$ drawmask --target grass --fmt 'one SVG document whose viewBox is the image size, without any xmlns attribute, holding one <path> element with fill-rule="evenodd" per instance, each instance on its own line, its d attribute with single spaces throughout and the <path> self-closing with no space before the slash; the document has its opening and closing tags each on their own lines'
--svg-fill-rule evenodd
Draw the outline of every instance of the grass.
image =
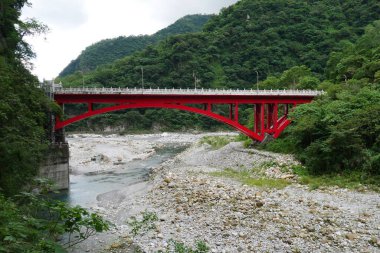
<svg viewBox="0 0 380 253">
<path fill-rule="evenodd" d="M 299 165 L 288 168 L 286 167 L 281 167 L 281 172 L 286 172 L 290 169 L 297 175 L 301 184 L 307 185 L 312 189 L 317 189 L 323 187 L 331 187 L 336 186 L 342 188 L 361 190 L 372 190 L 380 192 L 380 175 L 370 175 L 362 171 L 344 171 L 340 173 L 332 173 L 317 175 L 311 173 L 308 169 Z M 279 138 L 265 144 L 256 145 L 255 148 L 268 151 L 280 153 L 293 154 L 297 153 L 297 151 L 293 141 L 288 138 Z M 249 146 L 251 143 L 245 137 L 240 137 L 240 141 L 244 141 L 244 146 Z"/>
<path fill-rule="evenodd" d="M 140 220 L 139 221 L 136 217 L 132 216 L 128 222 L 128 224 L 131 228 L 131 233 L 135 236 L 141 232 L 141 231 L 145 231 L 156 228 L 154 222 L 158 220 L 157 213 L 145 211 L 141 213 L 142 215 L 142 219 Z"/>
<path fill-rule="evenodd" d="M 305 167 L 301 166 L 295 166 L 291 169 L 293 169 L 294 173 L 298 175 L 300 183 L 310 186 L 310 189 L 317 189 L 323 187 L 328 187 L 337 186 L 343 188 L 361 190 L 367 189 L 376 191 L 380 192 L 380 176 L 368 176 L 359 171 L 351 171 L 343 172 L 339 174 L 312 175 Z"/>
<path fill-rule="evenodd" d="M 220 177 L 231 178 L 241 182 L 246 185 L 250 186 L 254 186 L 262 188 L 271 188 L 282 189 L 289 185 L 291 183 L 286 180 L 282 179 L 261 178 L 254 178 L 252 177 L 252 173 L 249 171 L 236 171 L 232 169 L 227 168 L 220 172 L 212 172 L 209 174 L 213 176 Z"/>
<path fill-rule="evenodd" d="M 167 253 L 171 252 L 178 253 L 205 253 L 209 252 L 209 248 L 210 249 L 204 241 L 197 241 L 194 247 L 196 248 L 194 248 L 187 246 L 182 242 L 173 240 L 169 240 L 169 244 L 166 249 L 166 251 L 158 251 L 158 253 Z"/>
<path fill-rule="evenodd" d="M 298 165 L 292 167 L 293 172 L 299 177 L 299 183 L 309 186 L 312 191 L 323 187 L 332 187 L 336 186 L 342 188 L 353 189 L 361 191 L 366 190 L 371 190 L 380 192 L 380 176 L 368 176 L 358 171 L 345 172 L 338 174 L 313 175 L 303 166 Z M 269 188 L 282 189 L 292 183 L 284 179 L 275 179 L 262 177 L 258 178 L 252 177 L 252 171 L 238 171 L 228 168 L 222 171 L 209 173 L 210 175 L 218 177 L 231 178 L 249 186 L 254 186 L 262 188 Z"/>
<path fill-rule="evenodd" d="M 200 141 L 200 144 L 209 144 L 213 150 L 216 150 L 221 148 L 225 146 L 231 142 L 236 140 L 236 137 L 232 136 L 204 136 L 206 137 L 202 137 Z"/>
</svg>

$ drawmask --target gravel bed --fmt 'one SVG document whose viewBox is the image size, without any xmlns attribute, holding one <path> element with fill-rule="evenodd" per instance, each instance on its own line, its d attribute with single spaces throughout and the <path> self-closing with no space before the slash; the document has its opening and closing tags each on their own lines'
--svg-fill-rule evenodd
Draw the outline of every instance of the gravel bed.
<svg viewBox="0 0 380 253">
<path fill-rule="evenodd" d="M 312 190 L 305 186 L 297 183 L 297 179 L 290 170 L 285 171 L 281 168 L 298 163 L 292 157 L 242 148 L 241 143 L 231 143 L 216 151 L 205 145 L 195 144 L 200 137 L 189 137 L 185 139 L 195 143 L 187 150 L 153 170 L 150 182 L 145 188 L 126 198 L 102 197 L 96 209 L 115 223 L 116 227 L 109 232 L 119 239 L 108 243 L 105 252 L 133 252 L 137 249 L 147 252 L 165 251 L 172 240 L 191 246 L 197 241 L 204 241 L 209 247 L 211 252 L 380 252 L 380 193 L 367 191 L 361 192 L 334 187 Z M 283 189 L 270 189 L 247 186 L 234 180 L 211 176 L 209 172 L 221 171 L 226 168 L 237 170 L 249 170 L 257 168 L 262 176 L 289 180 L 291 184 Z M 144 230 L 134 236 L 128 223 L 134 215 L 139 220 L 143 211 L 147 211 L 157 214 L 158 220 L 154 221 L 155 228 Z M 128 189 L 121 190 L 112 196 L 124 196 L 128 194 Z M 172 142 L 182 137 L 168 137 Z M 261 165 L 272 164 L 263 171 Z"/>
</svg>

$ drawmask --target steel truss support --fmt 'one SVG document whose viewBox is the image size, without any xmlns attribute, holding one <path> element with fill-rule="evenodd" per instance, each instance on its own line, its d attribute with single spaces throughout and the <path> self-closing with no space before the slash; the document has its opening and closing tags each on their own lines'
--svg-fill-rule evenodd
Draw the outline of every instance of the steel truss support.
<svg viewBox="0 0 380 253">
<path fill-rule="evenodd" d="M 137 97 L 136 95 L 129 97 L 117 96 L 87 95 L 76 95 L 78 96 L 70 95 L 66 96 L 62 95 L 56 95 L 55 100 L 62 108 L 65 104 L 86 103 L 88 109 L 85 113 L 63 120 L 56 118 L 55 127 L 55 132 L 63 128 L 68 125 L 92 116 L 125 109 L 150 108 L 161 108 L 182 110 L 203 115 L 224 123 L 229 125 L 251 138 L 261 142 L 267 134 L 273 135 L 276 139 L 286 127 L 290 124 L 290 120 L 288 119 L 289 105 L 293 108 L 298 104 L 311 102 L 312 98 L 280 98 L 266 97 L 262 98 L 222 97 L 197 97 L 195 94 L 194 97 L 165 97 L 143 96 Z M 253 107 L 253 129 L 250 129 L 244 125 L 239 123 L 239 106 L 243 104 L 247 104 Z M 225 117 L 213 111 L 213 106 L 224 104 L 229 105 L 229 115 Z M 112 104 L 112 105 L 98 109 L 93 108 L 97 104 Z M 283 107 L 283 112 L 279 118 L 279 113 L 280 103 Z M 200 109 L 189 105 L 200 105 Z"/>
</svg>

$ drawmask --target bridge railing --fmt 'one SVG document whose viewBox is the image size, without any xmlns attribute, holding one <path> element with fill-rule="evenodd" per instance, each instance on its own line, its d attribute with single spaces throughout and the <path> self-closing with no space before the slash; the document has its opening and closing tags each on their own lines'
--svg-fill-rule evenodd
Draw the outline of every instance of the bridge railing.
<svg viewBox="0 0 380 253">
<path fill-rule="evenodd" d="M 278 90 L 267 90 L 245 89 L 241 90 L 237 89 L 203 89 L 205 88 L 197 89 L 176 89 L 172 88 L 156 89 L 126 88 L 104 88 L 94 88 L 81 87 L 77 88 L 56 88 L 54 92 L 56 94 L 135 94 L 158 95 L 266 95 L 289 96 L 318 96 L 324 94 L 324 91 L 312 90 Z"/>
</svg>

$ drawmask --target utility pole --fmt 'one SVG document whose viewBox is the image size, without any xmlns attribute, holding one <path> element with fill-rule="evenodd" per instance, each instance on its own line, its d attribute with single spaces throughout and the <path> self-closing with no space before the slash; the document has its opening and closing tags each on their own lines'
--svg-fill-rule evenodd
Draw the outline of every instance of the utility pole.
<svg viewBox="0 0 380 253">
<path fill-rule="evenodd" d="M 195 72 L 193 71 L 194 85 L 195 89 L 197 89 L 197 83 L 201 82 L 200 81 L 200 79 L 197 79 Z"/>
<path fill-rule="evenodd" d="M 195 90 L 196 88 L 196 79 L 195 72 L 193 71 L 194 85 Z"/>
<path fill-rule="evenodd" d="M 82 75 L 82 88 L 84 91 L 84 72 L 80 70 L 80 71 Z"/>
<path fill-rule="evenodd" d="M 142 89 L 144 89 L 144 74 L 143 67 L 141 67 L 141 79 Z"/>
</svg>

